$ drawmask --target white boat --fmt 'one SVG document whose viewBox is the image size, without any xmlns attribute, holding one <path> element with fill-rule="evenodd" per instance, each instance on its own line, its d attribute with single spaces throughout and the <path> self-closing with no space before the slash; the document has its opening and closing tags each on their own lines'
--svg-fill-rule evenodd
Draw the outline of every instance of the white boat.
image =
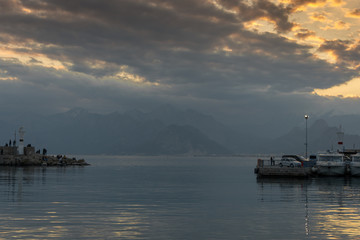
<svg viewBox="0 0 360 240">
<path fill-rule="evenodd" d="M 317 155 L 317 164 L 316 162 L 317 173 L 320 175 L 330 176 L 334 176 L 345 175 L 347 172 L 347 164 L 346 164 L 344 155 L 339 153 L 322 153 Z"/>
<path fill-rule="evenodd" d="M 360 154 L 358 153 L 356 154 L 351 156 L 350 169 L 351 175 L 354 176 L 360 176 Z"/>
</svg>

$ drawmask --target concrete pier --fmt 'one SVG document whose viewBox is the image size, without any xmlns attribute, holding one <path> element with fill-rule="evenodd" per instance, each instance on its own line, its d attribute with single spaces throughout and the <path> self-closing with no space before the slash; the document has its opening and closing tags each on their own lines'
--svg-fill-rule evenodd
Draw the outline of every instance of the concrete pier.
<svg viewBox="0 0 360 240">
<path fill-rule="evenodd" d="M 312 175 L 312 168 L 308 167 L 301 167 L 293 168 L 289 167 L 269 166 L 258 167 L 255 171 L 258 175 L 259 176 L 273 176 L 282 177 L 280 176 L 287 177 L 306 177 Z"/>
<path fill-rule="evenodd" d="M 313 167 L 307 166 L 302 165 L 301 167 L 292 167 L 282 166 L 282 167 L 275 161 L 271 162 L 271 160 L 267 160 L 259 159 L 258 158 L 257 165 L 254 171 L 259 177 L 264 176 L 273 177 L 271 176 L 278 177 L 306 177 L 310 176 L 314 174 Z"/>
</svg>

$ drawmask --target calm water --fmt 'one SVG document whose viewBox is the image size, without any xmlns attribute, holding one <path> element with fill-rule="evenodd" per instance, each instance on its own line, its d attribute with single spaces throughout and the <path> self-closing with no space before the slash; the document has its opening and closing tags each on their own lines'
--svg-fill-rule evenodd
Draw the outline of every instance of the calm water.
<svg viewBox="0 0 360 240">
<path fill-rule="evenodd" d="M 85 159 L 93 165 L 88 167 L 46 168 L 0 168 L 0 239 L 197 239 L 353 239 L 360 238 L 360 178 L 317 178 L 305 180 L 297 179 L 257 179 L 253 172 L 256 162 L 256 158 L 226 157 L 222 158 L 216 157 L 110 157 L 92 156 Z"/>
</svg>

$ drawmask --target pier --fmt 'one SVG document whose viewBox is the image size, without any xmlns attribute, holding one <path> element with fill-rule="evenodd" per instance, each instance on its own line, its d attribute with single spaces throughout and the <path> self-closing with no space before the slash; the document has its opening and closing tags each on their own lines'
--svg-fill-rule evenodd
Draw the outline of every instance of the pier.
<svg viewBox="0 0 360 240">
<path fill-rule="evenodd" d="M 316 168 L 314 168 L 314 164 L 309 162 L 304 162 L 299 166 L 292 166 L 294 167 L 286 166 L 280 166 L 279 164 L 279 160 L 270 160 L 258 159 L 257 161 L 257 165 L 254 171 L 259 177 L 265 176 L 270 177 L 306 177 L 311 176 L 316 174 Z"/>
<path fill-rule="evenodd" d="M 267 166 L 263 167 L 257 168 L 256 173 L 260 176 L 289 177 L 306 177 L 314 174 L 314 173 L 310 167 L 306 167 L 292 168 L 288 167 L 270 166 Z"/>
</svg>

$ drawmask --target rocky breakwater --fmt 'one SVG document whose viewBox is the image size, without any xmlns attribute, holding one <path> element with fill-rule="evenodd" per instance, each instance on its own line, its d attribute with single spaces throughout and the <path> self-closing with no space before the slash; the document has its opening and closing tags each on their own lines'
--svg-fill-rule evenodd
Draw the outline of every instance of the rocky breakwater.
<svg viewBox="0 0 360 240">
<path fill-rule="evenodd" d="M 70 158 L 65 156 L 59 155 L 55 156 L 39 154 L 32 154 L 30 155 L 0 155 L 0 166 L 83 166 L 90 165 L 83 159 Z"/>
</svg>

